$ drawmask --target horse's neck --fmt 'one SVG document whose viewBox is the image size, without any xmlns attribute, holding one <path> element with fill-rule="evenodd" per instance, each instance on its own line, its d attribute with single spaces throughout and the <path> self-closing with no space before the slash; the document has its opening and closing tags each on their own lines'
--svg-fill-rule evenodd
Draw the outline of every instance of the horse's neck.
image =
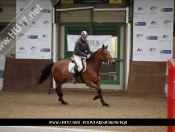
<svg viewBox="0 0 175 132">
<path fill-rule="evenodd" d="M 101 57 L 100 53 L 96 53 L 91 61 L 89 62 L 93 69 L 94 70 L 98 72 L 99 72 L 101 64 L 100 57 Z"/>
</svg>

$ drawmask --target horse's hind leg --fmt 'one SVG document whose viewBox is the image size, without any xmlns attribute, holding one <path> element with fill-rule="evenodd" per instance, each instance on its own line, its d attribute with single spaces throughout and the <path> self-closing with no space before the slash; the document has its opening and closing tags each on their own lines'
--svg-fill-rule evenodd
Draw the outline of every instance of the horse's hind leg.
<svg viewBox="0 0 175 132">
<path fill-rule="evenodd" d="M 57 85 L 56 91 L 58 96 L 59 96 L 58 100 L 61 101 L 62 104 L 64 105 L 68 105 L 68 103 L 63 100 L 63 94 L 61 90 L 61 85 Z"/>
</svg>

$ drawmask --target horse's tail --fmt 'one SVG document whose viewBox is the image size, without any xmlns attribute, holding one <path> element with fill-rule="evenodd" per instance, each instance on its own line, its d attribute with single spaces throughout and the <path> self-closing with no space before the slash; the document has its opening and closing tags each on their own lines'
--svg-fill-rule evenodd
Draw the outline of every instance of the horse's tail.
<svg viewBox="0 0 175 132">
<path fill-rule="evenodd" d="M 51 70 L 54 64 L 54 62 L 52 62 L 47 65 L 46 66 L 42 71 L 41 75 L 39 79 L 38 84 L 41 84 L 50 76 Z"/>
</svg>

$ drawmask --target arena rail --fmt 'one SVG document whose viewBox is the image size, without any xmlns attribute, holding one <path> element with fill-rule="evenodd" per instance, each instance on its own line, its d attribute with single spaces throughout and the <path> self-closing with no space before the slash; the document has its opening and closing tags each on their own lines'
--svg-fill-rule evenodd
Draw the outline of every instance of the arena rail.
<svg viewBox="0 0 175 132">
<path fill-rule="evenodd" d="M 167 62 L 168 66 L 168 89 L 167 104 L 167 118 L 174 118 L 174 88 L 175 72 L 175 66 L 172 60 L 168 60 Z M 167 132 L 174 132 L 174 126 L 167 126 Z"/>
</svg>

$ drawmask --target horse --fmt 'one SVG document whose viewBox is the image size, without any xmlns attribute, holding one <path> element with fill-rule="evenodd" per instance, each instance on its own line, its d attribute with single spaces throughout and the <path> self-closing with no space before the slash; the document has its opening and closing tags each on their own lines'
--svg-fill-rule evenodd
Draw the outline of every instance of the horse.
<svg viewBox="0 0 175 132">
<path fill-rule="evenodd" d="M 87 60 L 86 70 L 77 77 L 76 80 L 77 83 L 84 83 L 88 86 L 96 89 L 97 90 L 97 94 L 98 95 L 94 96 L 93 100 L 96 100 L 100 98 L 101 102 L 103 106 L 110 106 L 104 100 L 102 95 L 102 91 L 100 87 L 100 82 L 101 76 L 100 67 L 102 62 L 107 62 L 110 64 L 111 64 L 115 65 L 115 61 L 111 56 L 109 51 L 107 50 L 108 46 L 109 45 L 105 46 L 104 45 L 103 43 L 102 48 L 100 48 L 94 52 L 93 56 L 91 59 Z M 68 105 L 68 103 L 67 102 L 63 100 L 63 94 L 61 88 L 62 84 L 63 84 L 69 80 L 72 80 L 73 74 L 68 71 L 68 66 L 71 61 L 70 59 L 63 59 L 56 62 L 52 62 L 50 63 L 42 70 L 41 75 L 39 79 L 38 84 L 42 84 L 50 75 L 50 73 L 53 77 L 55 81 L 57 86 L 56 88 L 56 92 L 59 98 L 57 99 L 64 105 Z"/>
</svg>

